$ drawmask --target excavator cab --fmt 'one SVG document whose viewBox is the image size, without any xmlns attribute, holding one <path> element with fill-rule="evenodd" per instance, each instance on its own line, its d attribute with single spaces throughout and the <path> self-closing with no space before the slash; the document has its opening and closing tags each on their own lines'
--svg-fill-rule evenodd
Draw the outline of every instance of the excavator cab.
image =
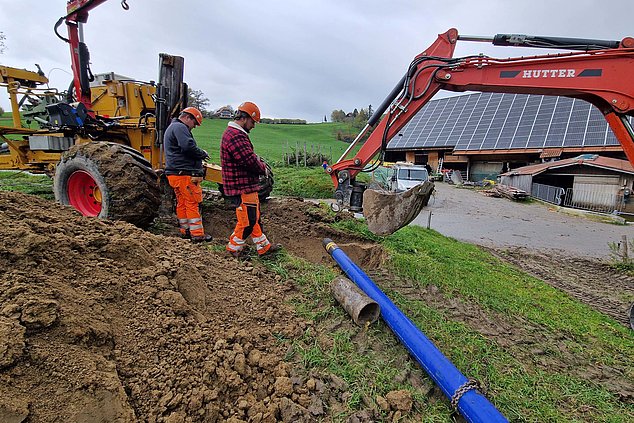
<svg viewBox="0 0 634 423">
<path fill-rule="evenodd" d="M 371 189 L 355 180 L 359 172 L 372 171 L 374 166 L 366 167 L 378 153 L 377 167 L 381 164 L 388 143 L 440 89 L 457 92 L 470 91 L 536 94 L 579 98 L 591 103 L 602 112 L 630 162 L 634 165 L 634 132 L 626 116 L 634 116 L 634 86 L 629 82 L 634 71 L 634 38 L 627 37 L 620 41 L 500 34 L 490 38 L 482 37 L 459 36 L 457 30 L 453 28 L 440 35 L 431 46 L 413 59 L 404 75 L 369 120 L 367 124 L 336 163 L 326 169 L 335 186 L 335 210 L 346 208 L 355 212 L 363 212 L 370 230 L 376 234 L 385 235 L 392 233 L 411 222 L 428 202 L 433 190 L 433 182 L 428 182 L 401 193 Z M 497 59 L 480 54 L 458 58 L 452 58 L 458 40 L 491 42 L 495 45 L 572 50 L 564 53 Z M 352 158 L 348 158 L 349 153 L 368 134 L 367 139 Z"/>
</svg>

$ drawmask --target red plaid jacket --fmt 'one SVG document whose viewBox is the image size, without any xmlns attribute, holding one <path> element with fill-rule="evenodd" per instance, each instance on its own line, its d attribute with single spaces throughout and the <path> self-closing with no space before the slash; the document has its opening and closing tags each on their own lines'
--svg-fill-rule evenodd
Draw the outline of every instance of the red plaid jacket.
<svg viewBox="0 0 634 423">
<path fill-rule="evenodd" d="M 231 125 L 232 121 L 225 131 L 222 137 L 220 149 L 220 154 L 222 170 L 223 188 L 225 195 L 230 196 L 256 192 L 259 190 L 259 175 L 266 174 L 266 166 L 254 153 L 252 144 L 247 133 Z"/>
</svg>

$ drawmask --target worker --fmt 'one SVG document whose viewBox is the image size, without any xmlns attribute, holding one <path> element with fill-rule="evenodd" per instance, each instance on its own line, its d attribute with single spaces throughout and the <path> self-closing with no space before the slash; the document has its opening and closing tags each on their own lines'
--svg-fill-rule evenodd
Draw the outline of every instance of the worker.
<svg viewBox="0 0 634 423">
<path fill-rule="evenodd" d="M 255 244 L 257 252 L 261 256 L 274 253 L 283 247 L 279 244 L 272 244 L 262 231 L 260 208 L 258 193 L 260 175 L 266 175 L 268 166 L 254 153 L 252 144 L 249 137 L 250 132 L 260 120 L 260 111 L 256 104 L 249 102 L 244 102 L 237 109 L 233 120 L 229 123 L 222 137 L 220 150 L 223 186 L 224 192 L 236 209 L 237 223 L 229 239 L 226 249 L 233 257 L 241 257 L 246 246 L 246 239 L 250 236 Z"/>
<path fill-rule="evenodd" d="M 198 147 L 191 130 L 202 123 L 203 116 L 199 110 L 193 107 L 184 108 L 178 118 L 174 118 L 165 132 L 164 139 L 166 165 L 165 172 L 170 186 L 174 189 L 177 203 L 176 210 L 181 236 L 190 240 L 194 243 L 207 242 L 212 241 L 212 235 L 205 234 L 198 204 L 202 203 L 202 188 L 201 184 L 204 176 L 203 160 L 208 158 L 208 153 Z"/>
</svg>

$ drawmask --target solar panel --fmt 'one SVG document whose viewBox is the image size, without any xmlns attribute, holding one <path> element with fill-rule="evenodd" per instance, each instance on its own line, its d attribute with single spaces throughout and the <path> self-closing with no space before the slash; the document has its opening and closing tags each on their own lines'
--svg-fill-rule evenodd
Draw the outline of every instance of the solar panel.
<svg viewBox="0 0 634 423">
<path fill-rule="evenodd" d="M 512 104 L 508 114 L 495 147 L 497 149 L 509 149 L 514 137 L 520 120 L 526 104 L 530 96 L 523 94 L 515 94 L 513 100 Z"/>
<path fill-rule="evenodd" d="M 405 149 L 451 147 L 457 150 L 522 149 L 531 149 L 553 147 L 613 146 L 619 146 L 618 141 L 599 110 L 583 100 L 564 97 L 501 93 L 477 93 L 450 97 L 431 101 L 388 143 L 388 149 Z"/>
<path fill-rule="evenodd" d="M 500 98 L 498 106 L 492 119 L 491 118 L 491 123 L 483 139 L 481 149 L 492 149 L 496 147 L 506 120 L 507 120 L 514 98 L 514 96 L 499 96 Z"/>
<path fill-rule="evenodd" d="M 569 120 L 573 104 L 573 99 L 565 97 L 556 97 L 557 99 L 554 111 L 546 138 L 545 137 L 544 147 L 562 147 L 568 125 Z"/>
<path fill-rule="evenodd" d="M 543 148 L 548 131 L 554 114 L 554 110 L 556 105 L 557 97 L 547 96 L 543 96 L 540 103 L 533 126 L 530 133 L 527 144 L 527 148 Z"/>
</svg>

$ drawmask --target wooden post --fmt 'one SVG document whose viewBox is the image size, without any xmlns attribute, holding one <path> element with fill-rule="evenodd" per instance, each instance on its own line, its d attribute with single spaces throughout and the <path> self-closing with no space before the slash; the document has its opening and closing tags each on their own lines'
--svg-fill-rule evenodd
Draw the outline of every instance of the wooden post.
<svg viewBox="0 0 634 423">
<path fill-rule="evenodd" d="M 622 249 L 621 256 L 622 254 L 623 263 L 629 263 L 628 248 L 627 237 L 626 235 L 622 235 L 621 242 L 621 251 Z"/>
<path fill-rule="evenodd" d="M 295 157 L 296 161 L 295 165 L 298 166 L 299 166 L 299 146 L 297 140 L 296 142 Z"/>
<path fill-rule="evenodd" d="M 290 166 L 290 148 L 288 140 L 287 139 L 286 146 L 286 156 L 287 166 Z"/>
<path fill-rule="evenodd" d="M 305 141 L 304 143 L 304 167 L 308 166 L 307 165 L 307 145 Z"/>
<path fill-rule="evenodd" d="M 432 211 L 430 209 L 427 222 L 427 229 L 430 229 L 431 219 L 432 215 Z"/>
</svg>

